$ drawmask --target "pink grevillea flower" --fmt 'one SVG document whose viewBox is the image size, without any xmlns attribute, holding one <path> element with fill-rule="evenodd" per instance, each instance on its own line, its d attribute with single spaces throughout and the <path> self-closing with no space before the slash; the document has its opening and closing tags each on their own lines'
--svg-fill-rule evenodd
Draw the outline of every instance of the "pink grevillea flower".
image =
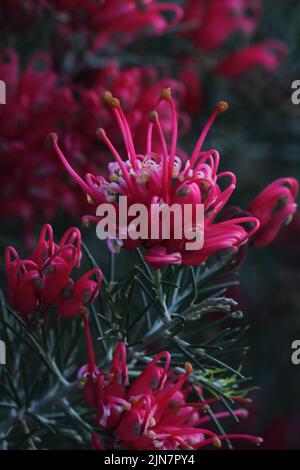
<svg viewBox="0 0 300 470">
<path fill-rule="evenodd" d="M 242 31 L 247 36 L 253 33 L 257 26 L 261 16 L 261 2 L 258 0 L 212 0 L 208 1 L 202 0 L 191 0 L 187 2 L 184 19 L 190 26 L 190 32 L 188 34 L 199 48 L 208 53 L 213 52 L 221 47 L 234 33 Z"/>
<path fill-rule="evenodd" d="M 91 270 L 75 282 L 70 276 L 73 269 L 79 267 L 81 256 L 81 234 L 77 228 L 71 228 L 66 231 L 58 244 L 54 242 L 52 227 L 46 223 L 42 229 L 37 247 L 29 259 L 21 259 L 16 250 L 11 245 L 7 248 L 5 254 L 9 301 L 12 307 L 25 319 L 34 314 L 45 315 L 49 309 L 55 308 L 58 314 L 67 317 L 75 316 L 82 306 L 93 302 L 99 291 L 102 277 L 101 271 L 97 269 Z M 91 280 L 94 275 L 97 280 Z"/>
<path fill-rule="evenodd" d="M 173 372 L 170 368 L 171 357 L 168 351 L 162 351 L 152 360 L 132 383 L 128 385 L 126 358 L 126 349 L 124 343 L 120 342 L 116 348 L 109 373 L 101 373 L 97 371 L 93 384 L 94 396 L 97 402 L 97 425 L 105 429 L 109 429 L 112 437 L 112 446 L 117 441 L 122 449 L 141 450 L 159 450 L 199 449 L 210 444 L 221 448 L 221 440 L 228 438 L 233 439 L 245 439 L 259 445 L 263 440 L 255 436 L 243 435 L 219 435 L 207 428 L 211 417 L 201 414 L 210 406 L 219 400 L 214 398 L 205 400 L 200 388 L 196 386 L 196 394 L 190 383 L 189 379 L 192 372 L 192 367 L 190 363 L 185 363 L 185 373 L 181 375 Z M 103 449 L 103 443 L 93 434 L 93 449 Z M 247 409 L 240 408 L 235 411 L 236 416 L 244 418 L 248 416 Z M 79 376 L 80 384 L 86 388 L 92 387 L 85 377 L 83 381 L 81 370 Z M 232 400 L 242 404 L 247 404 L 249 400 L 245 398 L 232 397 Z M 89 352 L 90 364 L 85 367 L 95 371 L 94 361 Z M 230 415 L 226 412 L 216 413 L 216 417 L 222 419 Z M 93 350 L 89 333 L 87 333 L 88 351 Z M 202 396 L 202 401 L 191 401 L 190 399 L 198 394 Z M 165 363 L 159 366 L 160 361 Z"/>
<path fill-rule="evenodd" d="M 137 154 L 127 120 L 121 108 L 120 101 L 109 92 L 104 93 L 104 100 L 112 110 L 119 125 L 124 139 L 128 159 L 124 161 L 102 128 L 98 130 L 98 136 L 110 149 L 115 159 L 109 166 L 109 178 L 87 174 L 85 182 L 69 164 L 59 147 L 57 135 L 52 132 L 49 136 L 57 154 L 69 173 L 85 192 L 95 209 L 102 203 L 111 203 L 118 213 L 119 209 L 118 196 L 127 196 L 128 208 L 137 202 L 147 207 L 149 216 L 149 236 L 146 240 L 141 238 L 134 240 L 129 237 L 122 241 L 127 249 L 143 246 L 147 249 L 145 258 L 155 269 L 167 264 L 177 264 L 196 265 L 204 261 L 211 255 L 223 249 L 236 250 L 248 240 L 249 236 L 253 235 L 259 226 L 258 220 L 254 217 L 244 217 L 215 222 L 216 218 L 230 197 L 235 187 L 236 179 L 233 173 L 227 171 L 218 173 L 219 155 L 216 150 L 201 151 L 206 136 L 217 115 L 228 108 L 227 102 L 220 102 L 203 130 L 189 159 L 184 164 L 176 154 L 178 129 L 176 112 L 171 90 L 163 89 L 159 103 L 166 101 L 170 108 L 173 122 L 170 148 L 168 148 L 157 111 L 151 112 L 146 139 L 146 154 Z M 191 228 L 196 232 L 199 228 L 195 222 L 197 208 L 197 204 L 204 204 L 204 246 L 198 250 L 186 250 L 187 237 L 183 236 L 178 238 L 174 237 L 175 224 L 171 225 L 170 238 L 164 238 L 161 223 L 158 224 L 158 235 L 151 239 L 151 207 L 155 204 L 161 207 L 165 204 L 170 205 L 179 204 L 184 209 L 184 205 L 188 204 L 192 207 Z M 160 150 L 154 153 L 152 147 L 152 136 L 156 131 L 160 142 Z M 92 215 L 84 216 L 84 221 L 101 222 L 102 218 Z M 225 189 L 221 189 L 220 184 L 223 179 L 230 181 Z M 118 238 L 123 227 L 117 226 Z"/>
<path fill-rule="evenodd" d="M 295 202 L 298 192 L 298 182 L 293 178 L 280 178 L 269 185 L 251 202 L 247 209 L 252 214 L 259 219 L 260 223 L 259 229 L 254 235 L 252 239 L 255 246 L 262 247 L 272 242 L 277 235 L 282 225 L 290 222 L 297 208 L 297 204 Z"/>
<path fill-rule="evenodd" d="M 81 86 L 77 85 L 76 90 L 80 97 L 81 111 L 78 128 L 74 131 L 74 140 L 78 134 L 84 136 L 84 142 L 82 146 L 86 153 L 91 151 L 91 140 L 97 146 L 95 139 L 95 131 L 100 125 L 109 128 L 111 134 L 118 144 L 119 128 L 109 108 L 103 104 L 102 95 L 109 87 L 112 94 L 116 94 L 120 89 L 120 99 L 126 111 L 126 115 L 135 143 L 138 152 L 144 150 L 144 136 L 147 131 L 148 123 L 148 111 L 155 107 L 160 90 L 165 87 L 172 87 L 180 123 L 180 133 L 185 132 L 189 126 L 190 122 L 188 114 L 183 111 L 186 101 L 192 100 L 197 107 L 199 101 L 195 89 L 197 89 L 196 76 L 190 77 L 182 74 L 181 81 L 167 77 L 164 70 L 152 66 L 132 67 L 121 67 L 113 61 L 100 71 L 87 70 L 80 78 Z M 160 119 L 165 131 L 169 135 L 173 129 L 167 104 L 163 102 L 160 109 Z M 184 80 L 189 78 L 185 86 Z M 154 146 L 158 145 L 157 138 Z"/>
<path fill-rule="evenodd" d="M 242 49 L 232 53 L 220 62 L 217 68 L 217 73 L 229 79 L 234 79 L 254 69 L 259 68 L 272 72 L 278 68 L 278 67 L 285 58 L 287 53 L 287 46 L 282 41 L 269 39 L 259 43 L 253 44 Z"/>
<path fill-rule="evenodd" d="M 61 19 L 63 28 L 62 31 L 67 35 L 75 31 L 81 31 L 86 35 L 93 49 L 100 49 L 108 45 L 124 45 L 131 42 L 141 35 L 148 35 L 153 36 L 162 34 L 179 22 L 183 15 L 182 7 L 172 2 L 161 2 L 154 0 L 105 0 L 101 2 L 96 2 L 93 0 L 53 0 L 53 4 L 59 14 L 57 19 Z M 167 19 L 168 15 L 172 13 L 172 19 Z"/>
</svg>

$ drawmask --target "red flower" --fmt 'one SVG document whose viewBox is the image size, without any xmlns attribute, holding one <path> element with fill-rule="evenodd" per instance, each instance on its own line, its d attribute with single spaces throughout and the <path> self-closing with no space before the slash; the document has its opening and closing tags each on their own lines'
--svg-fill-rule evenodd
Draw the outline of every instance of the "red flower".
<svg viewBox="0 0 300 470">
<path fill-rule="evenodd" d="M 118 195 L 126 195 L 128 207 L 136 203 L 141 203 L 147 207 L 149 216 L 149 235 L 153 222 L 151 215 L 152 204 L 178 204 L 182 206 L 189 203 L 192 207 L 192 226 L 193 232 L 201 230 L 196 223 L 197 204 L 203 204 L 205 213 L 204 230 L 204 247 L 198 250 L 189 250 L 185 247 L 187 239 L 185 235 L 174 237 L 175 225 L 171 226 L 171 233 L 168 239 L 163 236 L 161 225 L 158 222 L 158 233 L 156 237 L 145 240 L 141 238 L 134 240 L 127 238 L 124 242 L 124 247 L 131 248 L 142 245 L 148 249 L 145 258 L 155 269 L 169 263 L 193 265 L 201 263 L 214 253 L 222 249 L 229 249 L 235 251 L 248 240 L 249 236 L 254 233 L 258 226 L 258 220 L 252 217 L 243 217 L 215 223 L 215 219 L 230 197 L 235 187 L 236 177 L 230 172 L 218 173 L 219 155 L 215 150 L 201 151 L 206 136 L 217 115 L 228 107 L 227 103 L 220 102 L 202 132 L 191 156 L 184 166 L 176 151 L 178 129 L 176 112 L 170 89 L 163 89 L 160 102 L 166 102 L 170 107 L 173 123 L 170 149 L 168 149 L 159 117 L 156 111 L 151 114 L 146 140 L 146 150 L 144 155 L 137 154 L 127 120 L 123 112 L 118 99 L 113 97 L 109 91 L 104 94 L 104 98 L 112 110 L 120 127 L 129 159 L 124 162 L 102 128 L 97 134 L 109 148 L 116 161 L 109 165 L 109 179 L 105 180 L 102 176 L 86 175 L 86 182 L 72 169 L 58 146 L 57 136 L 52 133 L 50 137 L 56 152 L 69 173 L 85 192 L 96 207 L 102 203 L 110 203 L 119 211 Z M 152 147 L 152 136 L 156 130 L 160 145 L 159 153 L 154 153 Z M 219 184 L 222 178 L 227 178 L 230 184 L 222 191 Z M 101 219 L 94 216 L 86 216 L 84 220 L 100 221 Z M 246 227 L 247 222 L 252 222 L 253 226 L 248 234 Z M 120 237 L 121 226 L 118 230 L 117 237 Z"/>
<path fill-rule="evenodd" d="M 260 228 L 254 235 L 252 238 L 254 245 L 258 247 L 262 247 L 272 242 L 277 235 L 282 225 L 289 222 L 293 216 L 297 208 L 297 204 L 295 202 L 298 192 L 298 182 L 293 178 L 283 178 L 276 180 L 266 187 L 250 204 L 247 210 L 260 220 Z"/>
<path fill-rule="evenodd" d="M 30 258 L 24 260 L 20 258 L 16 250 L 11 246 L 6 249 L 6 266 L 8 285 L 9 302 L 14 309 L 26 319 L 31 314 L 45 314 L 49 308 L 56 308 L 59 315 L 68 317 L 76 315 L 82 306 L 93 302 L 99 291 L 102 275 L 101 271 L 97 269 L 91 270 L 75 282 L 70 277 L 72 270 L 80 265 L 81 253 L 81 235 L 78 229 L 70 228 L 63 236 L 58 244 L 54 243 L 52 228 L 47 224 L 42 229 L 37 247 Z M 94 273 L 97 277 L 97 282 L 89 279 Z"/>
<path fill-rule="evenodd" d="M 97 418 L 97 425 L 112 431 L 112 446 L 117 441 L 122 449 L 139 450 L 161 450 L 198 449 L 207 445 L 212 444 L 217 447 L 221 447 L 221 440 L 228 438 L 233 439 L 246 439 L 258 445 L 262 442 L 262 438 L 246 435 L 218 435 L 203 425 L 210 421 L 210 416 L 204 416 L 200 413 L 218 400 L 216 398 L 195 402 L 189 401 L 194 392 L 188 380 L 193 370 L 191 364 L 185 363 L 185 372 L 182 376 L 169 369 L 171 357 L 167 351 L 163 351 L 153 359 L 133 382 L 129 388 L 127 384 L 126 347 L 122 342 L 117 346 L 113 359 L 110 373 L 98 373 L 94 388 L 98 411 Z M 245 409 L 241 408 L 235 411 L 236 416 L 247 418 L 248 414 Z M 93 436 L 94 448 L 103 450 L 103 445 Z M 231 397 L 234 402 L 246 404 L 249 399 Z M 225 412 L 214 414 L 218 419 L 227 417 L 230 413 Z M 91 345 L 90 336 L 87 336 L 89 350 Z M 197 393 L 202 396 L 202 391 L 196 387 Z M 157 365 L 164 358 L 164 366 Z M 85 387 L 90 386 L 86 383 Z"/>
</svg>

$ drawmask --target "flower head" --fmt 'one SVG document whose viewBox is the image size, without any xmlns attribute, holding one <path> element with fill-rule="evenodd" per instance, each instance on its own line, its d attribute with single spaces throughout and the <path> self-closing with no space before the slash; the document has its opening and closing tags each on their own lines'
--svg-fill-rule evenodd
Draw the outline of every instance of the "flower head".
<svg viewBox="0 0 300 470">
<path fill-rule="evenodd" d="M 55 308 L 58 314 L 67 317 L 75 316 L 82 306 L 93 302 L 99 291 L 102 275 L 100 269 L 92 269 L 75 282 L 70 276 L 74 268 L 79 267 L 81 256 L 81 234 L 77 228 L 71 228 L 66 231 L 58 244 L 54 242 L 52 227 L 47 223 L 42 229 L 37 247 L 28 259 L 21 259 L 16 250 L 10 245 L 6 250 L 6 267 L 8 286 L 9 301 L 12 307 L 26 319 L 33 314 L 45 314 L 49 308 Z M 96 276 L 97 281 L 91 280 L 92 276 Z"/>
<path fill-rule="evenodd" d="M 228 108 L 227 102 L 220 102 L 203 130 L 189 159 L 185 163 L 177 156 L 177 142 L 178 132 L 177 115 L 170 88 L 164 88 L 158 103 L 166 102 L 169 106 L 172 117 L 171 143 L 168 147 L 158 113 L 155 109 L 150 115 L 144 154 L 137 154 L 129 126 L 119 100 L 108 91 L 104 93 L 103 98 L 114 114 L 124 140 L 128 159 L 123 159 L 102 128 L 98 130 L 98 136 L 109 148 L 115 160 L 109 167 L 109 178 L 87 174 L 85 182 L 72 168 L 61 151 L 56 134 L 50 134 L 50 138 L 57 154 L 69 173 L 85 192 L 95 208 L 102 203 L 111 203 L 118 213 L 119 207 L 118 196 L 127 196 L 128 208 L 138 202 L 147 207 L 149 216 L 149 234 L 153 232 L 150 225 L 154 223 L 151 217 L 152 205 L 158 205 L 161 210 L 166 203 L 169 207 L 177 203 L 182 209 L 188 203 L 192 208 L 190 231 L 197 234 L 199 227 L 196 218 L 197 205 L 202 204 L 204 208 L 204 245 L 200 250 L 186 250 L 187 236 L 175 237 L 176 224 L 172 222 L 170 237 L 166 238 L 162 229 L 160 217 L 155 237 L 122 240 L 125 247 L 130 248 L 143 245 L 147 250 L 144 258 L 156 269 L 165 264 L 179 264 L 194 265 L 205 261 L 209 256 L 222 249 L 229 249 L 235 251 L 257 230 L 259 223 L 255 217 L 244 217 L 215 222 L 216 218 L 230 197 L 235 187 L 236 181 L 235 175 L 229 171 L 218 173 L 219 155 L 216 150 L 202 151 L 205 138 L 216 117 Z M 153 151 L 152 141 L 155 132 L 160 144 L 160 149 Z M 101 217 L 89 215 L 84 217 L 84 221 L 91 220 L 101 223 Z M 120 238 L 123 227 L 119 225 L 117 229 L 117 238 Z M 227 186 L 222 190 L 222 180 L 228 181 Z"/>
<path fill-rule="evenodd" d="M 95 173 L 98 168 L 102 169 L 107 160 L 107 148 L 97 140 L 95 133 L 101 122 L 110 127 L 115 140 L 119 142 L 119 130 L 115 124 L 112 115 L 104 104 L 101 96 L 109 83 L 114 91 L 122 85 L 122 95 L 128 114 L 130 125 L 135 135 L 142 137 L 147 127 L 146 109 L 150 106 L 154 106 L 159 88 L 168 84 L 172 85 L 178 97 L 176 101 L 178 107 L 184 98 L 185 88 L 181 82 L 169 79 L 152 67 L 133 67 L 123 68 L 111 63 L 96 73 L 87 73 L 88 79 L 84 75 L 80 83 L 71 82 L 54 71 L 50 53 L 41 53 L 33 56 L 22 70 L 19 57 L 13 50 L 5 50 L 0 55 L 0 75 L 7 85 L 7 104 L 0 107 L 0 116 L 2 120 L 0 154 L 0 219 L 21 222 L 27 245 L 32 248 L 34 241 L 33 235 L 35 223 L 43 216 L 43 221 L 52 221 L 60 212 L 72 220 L 89 207 L 85 199 L 81 198 L 73 181 L 68 178 L 59 162 L 48 157 L 51 151 L 45 137 L 50 129 L 62 133 L 63 146 L 72 154 L 75 168 L 82 173 Z M 168 131 L 171 127 L 168 111 L 163 110 L 163 124 Z M 186 127 L 188 123 L 187 115 L 181 112 L 180 117 Z M 131 94 L 134 87 L 136 95 Z"/>
</svg>

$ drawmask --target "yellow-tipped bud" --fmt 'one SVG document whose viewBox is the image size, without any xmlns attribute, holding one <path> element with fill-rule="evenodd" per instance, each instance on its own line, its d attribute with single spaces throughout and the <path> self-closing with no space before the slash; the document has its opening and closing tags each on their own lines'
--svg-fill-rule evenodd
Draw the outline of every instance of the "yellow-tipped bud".
<svg viewBox="0 0 300 470">
<path fill-rule="evenodd" d="M 90 224 L 90 223 L 89 219 L 87 219 L 83 218 L 81 221 L 81 226 L 84 228 L 88 228 Z"/>
<path fill-rule="evenodd" d="M 113 96 L 111 92 L 109 91 L 105 91 L 102 96 L 102 98 L 104 102 L 104 103 L 109 104 L 110 104 L 112 99 L 113 99 Z"/>
<path fill-rule="evenodd" d="M 78 380 L 78 384 L 80 388 L 84 388 L 87 383 L 88 380 L 87 377 L 82 377 Z"/>
<path fill-rule="evenodd" d="M 97 129 L 96 130 L 96 136 L 99 140 L 103 140 L 103 139 L 106 135 L 105 130 L 103 128 L 99 128 Z"/>
<path fill-rule="evenodd" d="M 171 99 L 172 95 L 171 88 L 169 87 L 165 87 L 167 88 L 162 89 L 161 96 L 162 99 L 167 100 L 167 101 Z"/>
<path fill-rule="evenodd" d="M 228 102 L 224 101 L 220 101 L 217 106 L 218 111 L 221 112 L 225 112 L 229 107 L 229 106 Z"/>
<path fill-rule="evenodd" d="M 110 104 L 113 108 L 117 108 L 120 107 L 120 100 L 117 98 L 113 97 Z"/>
<path fill-rule="evenodd" d="M 87 194 L 87 200 L 88 204 L 93 205 L 94 204 L 93 200 L 89 194 Z"/>
<path fill-rule="evenodd" d="M 84 307 L 80 307 L 78 310 L 78 314 L 83 315 L 87 315 L 87 309 Z"/>
<path fill-rule="evenodd" d="M 186 372 L 191 373 L 193 372 L 193 368 L 191 363 L 189 362 L 185 362 L 184 367 L 186 371 Z"/>
</svg>

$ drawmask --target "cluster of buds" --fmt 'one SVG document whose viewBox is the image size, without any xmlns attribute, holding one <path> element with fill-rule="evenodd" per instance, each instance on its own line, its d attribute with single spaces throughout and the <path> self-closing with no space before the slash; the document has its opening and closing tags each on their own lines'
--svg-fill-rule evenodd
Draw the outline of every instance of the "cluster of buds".
<svg viewBox="0 0 300 470">
<path fill-rule="evenodd" d="M 26 320 L 34 317 L 43 318 L 51 308 L 55 310 L 57 314 L 66 317 L 71 317 L 77 315 L 81 307 L 93 302 L 99 291 L 103 273 L 98 269 L 92 269 L 75 281 L 70 277 L 74 268 L 79 268 L 81 257 L 81 234 L 77 228 L 70 228 L 64 234 L 58 244 L 54 242 L 52 227 L 46 223 L 42 229 L 37 247 L 28 259 L 21 259 L 16 250 L 11 246 L 7 247 L 5 255 L 8 286 L 8 293 L 10 305 Z"/>
<path fill-rule="evenodd" d="M 189 362 L 184 365 L 184 373 L 176 372 L 170 368 L 171 362 L 171 356 L 169 352 L 163 351 L 158 354 L 130 384 L 128 378 L 125 343 L 121 342 L 116 347 L 109 372 L 102 372 L 96 367 L 91 337 L 86 312 L 82 310 L 88 347 L 89 363 L 81 368 L 78 373 L 78 385 L 83 388 L 87 406 L 96 408 L 96 423 L 101 430 L 110 430 L 111 441 L 108 446 L 113 449 L 117 444 L 121 449 L 140 450 L 177 450 L 184 449 L 188 450 L 199 449 L 209 445 L 221 447 L 221 441 L 225 439 L 244 439 L 259 445 L 263 440 L 258 437 L 244 434 L 220 435 L 208 429 L 206 425 L 210 422 L 210 417 L 205 413 L 218 399 L 213 398 L 205 400 L 201 388 L 197 386 L 192 387 L 189 379 L 194 370 Z M 92 439 L 94 449 L 103 450 L 104 446 L 98 434 L 93 434 Z M 239 408 L 234 412 L 237 417 L 247 418 L 248 414 L 246 408 Z M 232 401 L 247 405 L 251 401 L 246 398 L 232 397 Z M 215 413 L 216 418 L 221 419 L 230 416 L 228 412 Z M 196 395 L 196 401 L 191 401 Z M 164 365 L 159 365 L 163 361 Z"/>
</svg>

